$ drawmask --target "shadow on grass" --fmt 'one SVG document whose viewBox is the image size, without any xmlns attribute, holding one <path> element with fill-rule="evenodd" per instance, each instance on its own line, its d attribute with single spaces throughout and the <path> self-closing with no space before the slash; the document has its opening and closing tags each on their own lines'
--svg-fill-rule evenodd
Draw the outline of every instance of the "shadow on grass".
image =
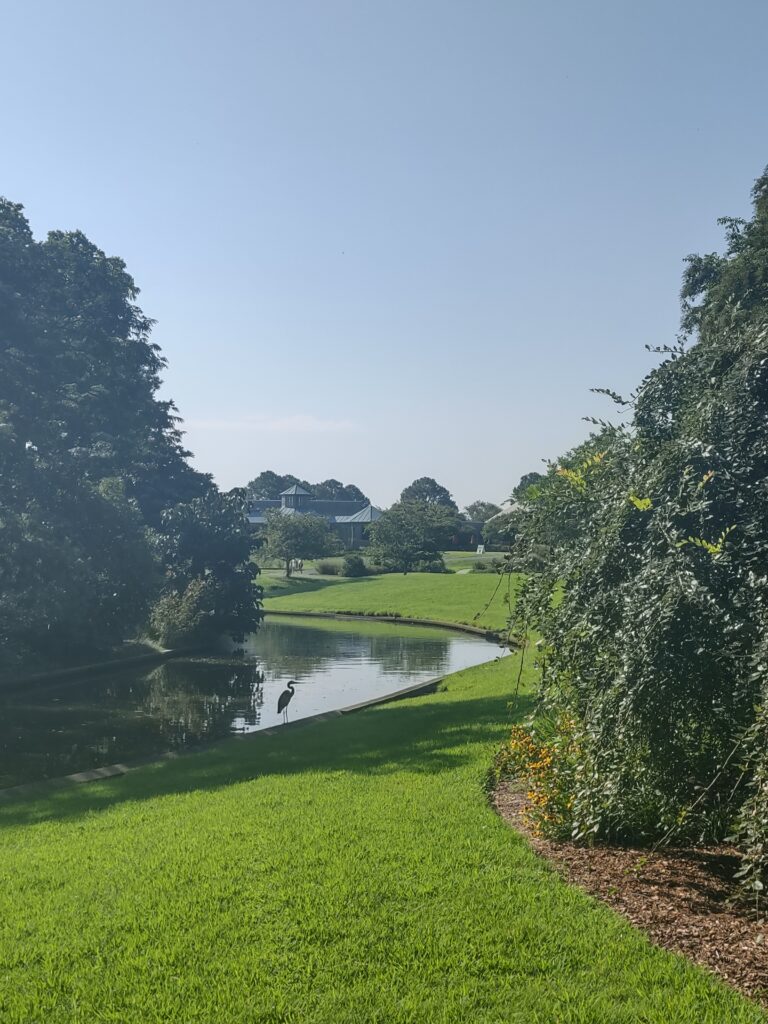
<svg viewBox="0 0 768 1024">
<path fill-rule="evenodd" d="M 461 767 L 477 760 L 477 744 L 490 746 L 501 742 L 510 723 L 530 711 L 532 697 L 519 697 L 514 714 L 510 712 L 508 695 L 459 698 L 447 695 L 389 704 L 327 721 L 297 725 L 283 732 L 226 740 L 203 752 L 185 754 L 175 759 L 146 766 L 114 779 L 59 789 L 0 806 L 0 827 L 74 818 L 126 802 L 139 801 L 165 795 L 212 790 L 264 776 L 277 775 L 288 776 L 307 772 L 338 771 L 366 774 L 405 772 L 435 774 Z"/>
</svg>

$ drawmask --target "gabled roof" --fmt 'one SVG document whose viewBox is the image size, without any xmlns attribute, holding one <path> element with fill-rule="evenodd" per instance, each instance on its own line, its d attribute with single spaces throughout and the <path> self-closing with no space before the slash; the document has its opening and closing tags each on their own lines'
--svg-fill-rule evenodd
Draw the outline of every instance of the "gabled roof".
<svg viewBox="0 0 768 1024">
<path fill-rule="evenodd" d="M 337 523 L 344 523 L 348 524 L 359 523 L 368 523 L 377 521 L 382 515 L 381 511 L 370 504 L 354 514 L 348 515 L 335 515 L 333 520 Z"/>
<path fill-rule="evenodd" d="M 280 493 L 281 498 L 284 495 L 301 495 L 310 496 L 310 492 L 295 484 Z"/>
</svg>

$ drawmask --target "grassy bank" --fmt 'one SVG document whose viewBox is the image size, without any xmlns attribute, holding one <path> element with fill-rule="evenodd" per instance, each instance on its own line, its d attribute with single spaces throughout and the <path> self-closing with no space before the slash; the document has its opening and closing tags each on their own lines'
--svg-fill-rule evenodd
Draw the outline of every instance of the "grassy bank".
<svg viewBox="0 0 768 1024">
<path fill-rule="evenodd" d="M 508 588 L 513 601 L 518 578 L 506 579 L 499 585 L 500 578 L 495 574 L 468 575 L 413 573 L 408 575 L 394 574 L 356 579 L 301 577 L 289 580 L 265 577 L 259 580 L 265 587 L 265 610 L 316 611 L 363 614 L 396 615 L 409 618 L 419 618 L 479 625 L 494 629 L 504 628 L 509 610 L 505 600 Z"/>
<path fill-rule="evenodd" d="M 612 912 L 561 882 L 489 808 L 481 784 L 492 752 L 509 726 L 508 703 L 516 669 L 514 657 L 451 677 L 444 692 L 261 738 L 227 742 L 207 752 L 135 771 L 124 778 L 53 793 L 43 800 L 0 807 L 0 1019 L 6 1024 L 70 1024 L 154 1022 L 300 1024 L 437 1024 L 499 1022 L 578 1024 L 742 1024 L 764 1020 L 759 1010 L 683 960 L 656 949 Z"/>
</svg>

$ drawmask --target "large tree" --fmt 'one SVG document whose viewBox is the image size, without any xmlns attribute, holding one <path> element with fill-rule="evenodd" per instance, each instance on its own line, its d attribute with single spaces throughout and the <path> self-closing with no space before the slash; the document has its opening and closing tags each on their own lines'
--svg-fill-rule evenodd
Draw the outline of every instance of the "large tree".
<svg viewBox="0 0 768 1024">
<path fill-rule="evenodd" d="M 444 571 L 442 553 L 448 546 L 458 527 L 459 518 L 456 513 L 442 505 L 423 501 L 399 502 L 391 507 L 370 528 L 371 545 L 369 550 L 373 561 L 391 570 L 406 573 L 412 571 Z"/>
<path fill-rule="evenodd" d="M 313 485 L 309 489 L 315 498 L 322 500 L 347 501 L 368 502 L 366 495 L 354 484 L 346 485 L 335 479 L 329 479 Z"/>
<path fill-rule="evenodd" d="M 464 511 L 471 520 L 484 523 L 493 516 L 497 515 L 501 510 L 500 506 L 490 502 L 479 500 L 467 506 Z"/>
<path fill-rule="evenodd" d="M 415 480 L 403 490 L 400 496 L 400 503 L 415 501 L 439 505 L 456 512 L 459 510 L 449 491 L 430 477 L 422 477 Z"/>
<path fill-rule="evenodd" d="M 49 654 L 63 648 L 104 644 L 131 633 L 144 619 L 149 604 L 167 584 L 169 569 L 156 538 L 163 533 L 163 512 L 216 491 L 210 478 L 188 466 L 173 403 L 158 398 L 163 358 L 150 337 L 151 322 L 136 305 L 138 290 L 121 260 L 104 254 L 80 232 L 51 232 L 44 241 L 35 241 L 20 205 L 0 199 L 0 526 L 7 541 L 0 548 L 0 625 L 4 649 Z"/>
</svg>

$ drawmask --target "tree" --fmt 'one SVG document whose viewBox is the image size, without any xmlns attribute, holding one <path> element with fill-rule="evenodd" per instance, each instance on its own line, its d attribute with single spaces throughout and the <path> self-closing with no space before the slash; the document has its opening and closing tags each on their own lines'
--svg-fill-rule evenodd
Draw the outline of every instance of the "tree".
<svg viewBox="0 0 768 1024">
<path fill-rule="evenodd" d="M 262 472 L 247 485 L 246 490 L 249 498 L 257 500 L 258 499 L 277 500 L 282 492 L 295 485 L 301 486 L 306 490 L 311 491 L 311 485 L 290 474 L 281 475 L 268 470 Z"/>
<path fill-rule="evenodd" d="M 479 500 L 464 508 L 467 516 L 474 521 L 485 523 L 487 520 L 501 512 L 501 508 L 490 502 Z"/>
<path fill-rule="evenodd" d="M 400 503 L 414 501 L 439 505 L 457 513 L 458 508 L 449 491 L 432 478 L 424 477 L 415 480 L 401 492 Z"/>
<path fill-rule="evenodd" d="M 370 552 L 374 561 L 393 571 L 444 571 L 442 552 L 448 546 L 451 536 L 456 532 L 458 515 L 440 504 L 421 501 L 409 501 L 396 504 L 384 512 L 378 521 L 371 526 L 371 539 Z"/>
<path fill-rule="evenodd" d="M 185 639 L 203 640 L 216 635 L 228 634 L 238 641 L 257 628 L 261 615 L 255 596 L 254 581 L 258 571 L 251 561 L 253 538 L 246 523 L 244 490 L 237 489 L 225 494 L 211 488 L 203 497 L 167 510 L 163 513 L 162 531 L 158 543 L 167 582 L 164 594 L 171 599 L 154 611 L 154 625 L 173 609 L 177 619 L 175 630 L 179 632 L 178 620 L 182 606 L 189 623 Z"/>
<path fill-rule="evenodd" d="M 541 483 L 544 479 L 544 474 L 534 471 L 523 475 L 518 483 L 512 492 L 511 499 L 518 502 L 524 499 L 527 495 L 530 487 L 535 487 Z"/>
<path fill-rule="evenodd" d="M 136 304 L 138 289 L 119 258 L 108 257 L 80 232 L 51 232 L 43 242 L 34 241 L 21 206 L 0 198 L 0 529 L 0 623 L 2 656 L 12 648 L 18 657 L 60 655 L 63 648 L 103 647 L 143 626 L 148 608 L 173 575 L 174 564 L 163 555 L 164 512 L 218 494 L 211 478 L 188 465 L 174 403 L 157 398 L 164 359 L 150 337 L 152 323 Z M 243 621 L 251 622 L 256 592 L 251 586 Z"/>
<path fill-rule="evenodd" d="M 319 500 L 368 502 L 366 495 L 353 484 L 345 485 L 341 482 L 332 478 L 316 484 L 311 484 L 290 474 L 280 475 L 268 470 L 261 473 L 247 485 L 248 496 L 252 499 L 277 499 L 283 491 L 294 485 L 299 485 Z"/>
<path fill-rule="evenodd" d="M 359 488 L 352 484 L 346 485 L 335 479 L 331 479 L 312 485 L 309 489 L 315 498 L 320 500 L 368 502 L 368 498 Z"/>
<path fill-rule="evenodd" d="M 280 510 L 276 509 L 266 513 L 266 548 L 268 555 L 285 563 L 287 577 L 291 576 L 291 563 L 293 559 L 317 558 L 336 553 L 339 548 L 338 538 L 334 535 L 325 519 L 311 514 L 286 514 Z"/>
</svg>

